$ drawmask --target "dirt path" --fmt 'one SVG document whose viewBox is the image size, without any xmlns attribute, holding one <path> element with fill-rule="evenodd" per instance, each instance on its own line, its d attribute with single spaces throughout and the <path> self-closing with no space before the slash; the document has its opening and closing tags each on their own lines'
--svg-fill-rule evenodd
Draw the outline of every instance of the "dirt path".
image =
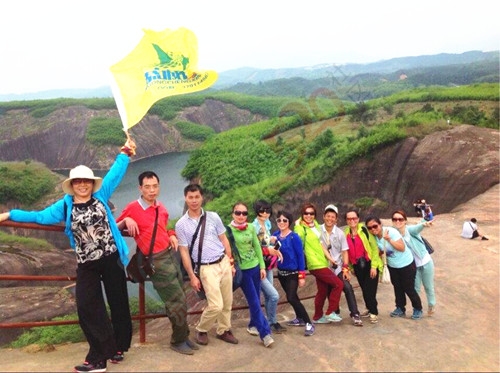
<svg viewBox="0 0 500 373">
<path fill-rule="evenodd" d="M 379 306 L 379 323 L 374 325 L 367 323 L 361 328 L 353 327 L 346 318 L 339 324 L 318 325 L 314 337 L 304 337 L 302 328 L 289 328 L 286 334 L 275 336 L 276 343 L 269 349 L 264 348 L 257 337 L 250 336 L 245 330 L 247 320 L 241 319 L 234 320 L 234 332 L 241 343 L 237 345 L 228 345 L 210 335 L 209 345 L 201 348 L 192 356 L 179 355 L 167 348 L 170 331 L 167 319 L 157 319 L 147 325 L 147 344 L 138 344 L 138 336 L 134 335 L 133 346 L 126 355 L 126 360 L 118 365 L 108 364 L 108 372 L 219 371 L 386 371 L 470 371 L 499 371 L 499 209 L 500 189 L 498 185 L 482 195 L 457 208 L 451 213 L 437 216 L 435 226 L 423 232 L 436 249 L 433 257 L 436 267 L 436 286 L 437 300 L 436 315 L 417 321 L 406 319 L 391 319 L 388 314 L 395 307 L 391 285 L 380 285 L 378 294 Z M 39 372 L 71 371 L 73 366 L 81 362 L 87 351 L 87 343 L 56 346 L 52 352 L 28 352 L 28 350 L 0 349 L 0 372 Z M 460 237 L 462 223 L 471 217 L 477 217 L 480 230 L 490 237 L 489 241 L 465 240 Z M 281 321 L 294 317 L 291 307 L 285 305 L 279 315 Z M 342 296 L 342 316 L 348 315 L 345 300 Z M 314 306 L 311 299 L 304 302 L 311 314 Z M 359 287 L 356 291 L 358 303 L 362 305 Z M 427 308 L 426 299 L 423 295 L 423 305 Z"/>
</svg>

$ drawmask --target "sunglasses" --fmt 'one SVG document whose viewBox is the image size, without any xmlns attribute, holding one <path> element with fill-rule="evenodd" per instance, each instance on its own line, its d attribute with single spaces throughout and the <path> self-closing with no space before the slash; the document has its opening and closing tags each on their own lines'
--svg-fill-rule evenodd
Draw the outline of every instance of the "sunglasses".
<svg viewBox="0 0 500 373">
<path fill-rule="evenodd" d="M 376 229 L 380 226 L 378 224 L 374 224 L 376 225 L 368 226 L 367 227 L 369 230 Z"/>
<path fill-rule="evenodd" d="M 288 223 L 289 221 L 288 219 L 284 218 L 280 218 L 276 219 L 276 222 L 279 223 Z"/>
<path fill-rule="evenodd" d="M 307 211 L 302 214 L 304 215 L 315 216 L 315 212 L 309 212 Z"/>
<path fill-rule="evenodd" d="M 237 216 L 242 216 L 240 215 L 246 216 L 248 215 L 248 211 L 241 211 L 235 210 L 237 211 L 233 211 L 233 214 Z"/>
<path fill-rule="evenodd" d="M 346 218 L 347 221 L 352 221 L 359 220 L 359 218 L 357 217 L 349 217 L 351 218 Z"/>
<path fill-rule="evenodd" d="M 395 222 L 402 222 L 406 220 L 403 218 L 392 218 L 392 221 Z"/>
<path fill-rule="evenodd" d="M 91 183 L 94 181 L 90 179 L 76 178 L 71 180 L 71 184 L 78 184 L 82 183 L 86 184 Z"/>
<path fill-rule="evenodd" d="M 262 214 L 263 213 L 270 213 L 271 211 L 271 209 L 269 208 L 262 208 L 261 210 L 260 208 L 258 212 Z"/>
</svg>

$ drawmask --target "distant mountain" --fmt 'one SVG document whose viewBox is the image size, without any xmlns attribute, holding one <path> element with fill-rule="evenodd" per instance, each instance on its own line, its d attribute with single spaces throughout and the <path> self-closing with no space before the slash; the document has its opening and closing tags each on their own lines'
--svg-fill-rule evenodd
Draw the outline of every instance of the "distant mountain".
<svg viewBox="0 0 500 373">
<path fill-rule="evenodd" d="M 498 65 L 500 52 L 496 51 L 485 52 L 479 51 L 471 51 L 460 54 L 443 53 L 435 55 L 428 55 L 396 58 L 365 64 L 358 64 L 352 63 L 339 65 L 335 64 L 322 64 L 313 66 L 297 68 L 259 69 L 246 67 L 220 72 L 217 82 L 213 85 L 213 89 L 225 89 L 243 83 L 258 84 L 273 80 L 292 78 L 300 78 L 306 80 L 312 80 L 328 78 L 342 79 L 363 74 L 391 74 L 403 72 L 413 69 L 421 69 L 419 73 L 424 74 L 430 72 L 425 68 L 440 67 L 455 65 L 461 65 L 473 63 L 493 63 Z M 82 89 L 52 90 L 20 94 L 6 94 L 0 95 L 0 101 L 28 100 L 62 98 L 92 98 L 113 97 L 109 85 L 94 89 Z M 495 80 L 495 73 L 491 78 Z"/>
<path fill-rule="evenodd" d="M 49 90 L 36 92 L 17 94 L 0 94 L 0 101 L 34 100 L 44 100 L 60 98 L 75 98 L 79 99 L 84 98 L 101 98 L 112 97 L 111 87 L 107 86 L 102 86 L 102 87 L 90 89 L 67 89 Z"/>
<path fill-rule="evenodd" d="M 498 63 L 500 54 L 499 51 L 486 52 L 478 51 L 471 51 L 460 54 L 449 54 L 445 53 L 434 55 L 427 55 L 421 56 L 396 58 L 367 64 L 355 64 L 353 63 L 340 65 L 334 64 L 324 64 L 300 68 L 265 69 L 243 68 L 227 71 L 219 74 L 219 78 L 213 87 L 219 89 L 232 86 L 239 83 L 252 83 L 256 84 L 272 80 L 297 77 L 310 80 L 328 77 L 342 77 L 353 76 L 361 74 L 387 74 L 410 69 L 462 64 L 489 61 L 495 61 Z"/>
</svg>

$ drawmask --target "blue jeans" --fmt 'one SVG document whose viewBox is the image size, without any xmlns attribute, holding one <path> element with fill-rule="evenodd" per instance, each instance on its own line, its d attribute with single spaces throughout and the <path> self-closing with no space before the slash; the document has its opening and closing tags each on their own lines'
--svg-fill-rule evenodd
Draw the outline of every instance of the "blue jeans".
<svg viewBox="0 0 500 373">
<path fill-rule="evenodd" d="M 266 270 L 266 278 L 261 281 L 261 290 L 264 296 L 264 302 L 266 313 L 267 319 L 270 324 L 275 324 L 277 321 L 277 307 L 279 299 L 279 294 L 273 284 L 273 280 L 274 276 L 273 274 L 273 270 Z"/>
<path fill-rule="evenodd" d="M 434 264 L 432 258 L 429 262 L 424 265 L 417 268 L 415 279 L 415 289 L 419 294 L 423 283 L 427 299 L 428 306 L 434 306 L 436 303 L 434 287 Z"/>
<path fill-rule="evenodd" d="M 243 279 L 241 287 L 247 301 L 250 313 L 250 321 L 249 325 L 255 326 L 259 332 L 260 339 L 263 339 L 266 335 L 271 334 L 269 323 L 265 317 L 261 307 L 260 296 L 260 286 L 261 282 L 260 275 L 260 269 L 258 265 L 253 268 L 242 270 L 243 275 Z"/>
</svg>

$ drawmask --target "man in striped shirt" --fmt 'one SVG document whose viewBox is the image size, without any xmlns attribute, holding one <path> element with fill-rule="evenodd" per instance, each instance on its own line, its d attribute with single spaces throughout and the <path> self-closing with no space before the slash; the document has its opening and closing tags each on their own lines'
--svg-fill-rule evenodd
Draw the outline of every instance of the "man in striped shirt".
<svg viewBox="0 0 500 373">
<path fill-rule="evenodd" d="M 216 337 L 228 343 L 237 344 L 238 340 L 233 335 L 231 331 L 231 313 L 233 297 L 232 280 L 235 271 L 232 258 L 230 244 L 225 234 L 226 229 L 218 213 L 202 210 L 203 196 L 203 188 L 197 184 L 190 184 L 184 188 L 185 203 L 188 209 L 175 225 L 175 229 L 183 265 L 190 279 L 190 283 L 194 290 L 198 292 L 203 288 L 207 298 L 207 306 L 203 312 L 197 325 L 195 339 L 198 344 L 208 345 L 208 332 L 217 321 Z M 199 257 L 199 248 L 203 249 Z"/>
</svg>

